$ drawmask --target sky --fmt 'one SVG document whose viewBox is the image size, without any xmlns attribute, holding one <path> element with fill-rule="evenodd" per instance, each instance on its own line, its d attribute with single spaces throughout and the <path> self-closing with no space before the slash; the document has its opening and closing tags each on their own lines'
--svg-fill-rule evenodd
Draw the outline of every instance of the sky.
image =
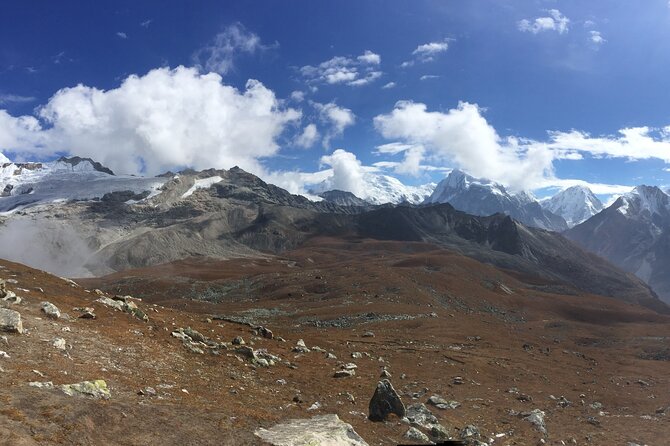
<svg viewBox="0 0 670 446">
<path fill-rule="evenodd" d="M 0 153 L 12 161 L 47 160 L 63 155 L 91 156 L 119 173 L 151 175 L 181 168 L 228 168 L 237 165 L 297 194 L 325 180 L 347 190 L 364 192 L 366 175 L 388 175 L 413 186 L 440 181 L 453 168 L 501 182 L 513 190 L 530 190 L 540 197 L 575 184 L 589 185 L 601 197 L 622 193 L 637 184 L 670 185 L 670 3 L 666 0 L 627 2 L 611 0 L 473 0 L 203 1 L 6 1 L 0 2 Z"/>
</svg>

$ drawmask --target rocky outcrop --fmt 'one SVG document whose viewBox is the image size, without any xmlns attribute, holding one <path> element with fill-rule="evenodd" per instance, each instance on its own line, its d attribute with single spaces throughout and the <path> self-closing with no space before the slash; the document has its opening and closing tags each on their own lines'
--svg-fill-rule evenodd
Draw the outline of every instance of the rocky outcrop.
<svg viewBox="0 0 670 446">
<path fill-rule="evenodd" d="M 354 430 L 351 425 L 341 421 L 336 414 L 318 416 L 308 419 L 294 419 L 276 425 L 269 429 L 262 428 L 255 431 L 256 436 L 273 446 L 329 446 L 333 445 L 344 446 L 369 446 Z"/>
</svg>

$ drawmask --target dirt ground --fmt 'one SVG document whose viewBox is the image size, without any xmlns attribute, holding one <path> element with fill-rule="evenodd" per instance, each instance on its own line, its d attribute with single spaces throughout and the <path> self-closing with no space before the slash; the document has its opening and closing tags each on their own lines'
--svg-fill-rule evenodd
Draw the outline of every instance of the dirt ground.
<svg viewBox="0 0 670 446">
<path fill-rule="evenodd" d="M 0 347 L 10 358 L 0 358 L 0 444 L 231 445 L 262 444 L 253 431 L 285 420 L 335 412 L 371 445 L 408 443 L 402 438 L 409 426 L 395 417 L 380 423 L 367 420 L 368 404 L 384 368 L 405 404 L 424 403 L 433 394 L 461 403 L 456 409 L 429 408 L 455 438 L 466 425 L 477 425 L 484 441 L 494 445 L 577 444 L 608 445 L 665 445 L 670 431 L 670 318 L 637 306 L 568 290 L 561 295 L 544 292 L 546 285 L 427 244 L 327 239 L 314 239 L 304 247 L 275 258 L 219 260 L 196 258 L 151 268 L 127 271 L 102 278 L 75 281 L 81 286 L 21 265 L 1 261 L 0 278 L 13 280 L 7 286 L 25 300 L 20 304 L 2 304 L 21 313 L 26 334 L 9 334 Z M 239 335 L 254 349 L 265 349 L 282 360 L 270 367 L 256 367 L 231 347 L 216 354 L 191 352 L 170 332 L 190 326 L 212 340 L 229 343 Z M 104 378 L 112 392 L 109 400 L 69 396 L 57 389 L 40 389 L 27 385 L 32 381 L 51 381 L 56 385 Z M 138 305 L 149 317 L 148 323 L 98 303 L 94 289 L 142 298 Z M 546 412 L 546 436 L 533 427 L 522 415 L 536 408 Z M 54 303 L 66 315 L 55 321 L 39 310 L 42 301 Z M 349 361 L 358 365 L 354 377 L 334 378 L 333 373 Z M 94 307 L 97 319 L 80 319 L 74 307 Z M 248 324 L 268 327 L 276 338 L 261 338 Z M 299 338 L 313 351 L 307 353 L 292 352 Z M 55 337 L 66 339 L 65 352 L 51 346 Z M 137 393 L 151 386 L 156 395 Z M 314 346 L 336 355 L 331 360 Z"/>
</svg>

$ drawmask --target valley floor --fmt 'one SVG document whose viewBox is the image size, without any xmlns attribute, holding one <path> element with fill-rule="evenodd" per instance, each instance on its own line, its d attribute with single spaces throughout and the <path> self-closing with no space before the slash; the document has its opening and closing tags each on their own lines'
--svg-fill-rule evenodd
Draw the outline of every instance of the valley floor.
<svg viewBox="0 0 670 446">
<path fill-rule="evenodd" d="M 151 268 L 126 271 L 102 278 L 75 280 L 80 286 L 18 264 L 0 261 L 0 278 L 10 280 L 6 287 L 23 298 L 23 303 L 2 305 L 21 313 L 25 334 L 4 333 L 0 348 L 8 357 L 0 357 L 0 444 L 237 445 L 262 443 L 253 432 L 285 420 L 335 413 L 372 446 L 411 442 L 402 438 L 410 426 L 391 416 L 385 423 L 368 421 L 368 404 L 383 369 L 407 406 L 426 402 L 432 394 L 460 404 L 452 410 L 426 406 L 457 439 L 468 424 L 477 427 L 485 444 L 501 445 L 568 444 L 619 445 L 665 445 L 670 427 L 670 318 L 644 308 L 597 296 L 584 295 L 554 284 L 539 283 L 427 244 L 320 238 L 277 258 L 220 260 L 197 258 Z M 70 396 L 57 389 L 30 387 L 29 382 L 52 382 L 55 386 L 103 378 L 111 391 L 110 399 Z M 138 307 L 149 316 L 148 322 L 95 301 L 105 294 L 139 296 Z M 266 368 L 249 360 L 231 340 L 239 336 L 254 350 L 277 356 L 276 364 Z M 211 346 L 200 345 L 201 353 L 172 335 L 177 329 L 190 327 L 206 337 Z M 524 417 L 535 408 L 545 412 L 546 435 Z M 42 301 L 53 302 L 64 314 L 52 320 L 39 309 Z M 357 365 L 354 377 L 333 378 L 345 362 Z M 78 318 L 78 307 L 92 307 L 96 319 Z M 254 327 L 262 325 L 273 331 L 274 339 L 263 338 Z M 302 353 L 293 351 L 300 338 L 311 351 Z M 65 338 L 65 350 L 52 346 L 54 338 Z"/>
</svg>

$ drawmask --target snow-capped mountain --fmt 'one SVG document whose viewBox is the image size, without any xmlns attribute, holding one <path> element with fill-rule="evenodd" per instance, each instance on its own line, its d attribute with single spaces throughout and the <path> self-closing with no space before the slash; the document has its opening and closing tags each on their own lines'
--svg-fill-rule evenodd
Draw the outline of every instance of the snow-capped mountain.
<svg viewBox="0 0 670 446">
<path fill-rule="evenodd" d="M 10 212 L 29 206 L 71 200 L 88 200 L 102 197 L 109 192 L 130 191 L 137 194 L 156 195 L 159 189 L 167 180 L 166 178 L 149 178 L 121 175 L 116 175 L 110 170 L 91 159 L 75 157 L 63 158 L 50 162 L 17 163 L 5 162 L 0 164 L 0 212 Z"/>
<path fill-rule="evenodd" d="M 424 204 L 443 203 L 449 203 L 457 209 L 475 215 L 490 215 L 496 213 L 505 213 L 520 222 L 527 225 L 555 231 L 562 231 L 568 228 L 565 219 L 542 208 L 535 198 L 527 192 L 512 194 L 507 191 L 503 185 L 487 179 L 475 178 L 459 170 L 453 170 L 447 177 L 438 184 L 432 195 L 425 200 Z"/>
<path fill-rule="evenodd" d="M 365 173 L 363 179 L 364 187 L 355 195 L 360 198 L 371 204 L 377 205 L 389 203 L 396 204 L 407 202 L 411 204 L 420 204 L 432 193 L 435 188 L 435 183 L 430 183 L 418 186 L 409 186 L 404 184 L 397 179 L 390 176 L 371 173 Z M 343 189 L 333 185 L 329 178 L 311 188 L 310 193 L 315 195 L 319 195 L 332 190 Z"/>
<path fill-rule="evenodd" d="M 603 209 L 603 204 L 592 192 L 589 188 L 582 186 L 572 186 L 558 193 L 549 199 L 541 201 L 542 207 L 557 215 L 559 215 L 565 219 L 570 228 L 588 219 L 599 212 Z"/>
<path fill-rule="evenodd" d="M 340 206 L 356 206 L 363 207 L 368 206 L 371 204 L 354 195 L 353 193 L 339 190 L 333 190 L 324 192 L 318 195 L 326 201 L 333 203 Z"/>
<path fill-rule="evenodd" d="M 623 269 L 633 273 L 646 282 L 656 291 L 663 300 L 670 303 L 670 196 L 657 187 L 645 186 L 638 186 L 630 192 L 619 197 L 612 205 L 580 224 L 565 232 L 567 237 L 577 242 L 587 249 L 605 258 Z"/>
</svg>

